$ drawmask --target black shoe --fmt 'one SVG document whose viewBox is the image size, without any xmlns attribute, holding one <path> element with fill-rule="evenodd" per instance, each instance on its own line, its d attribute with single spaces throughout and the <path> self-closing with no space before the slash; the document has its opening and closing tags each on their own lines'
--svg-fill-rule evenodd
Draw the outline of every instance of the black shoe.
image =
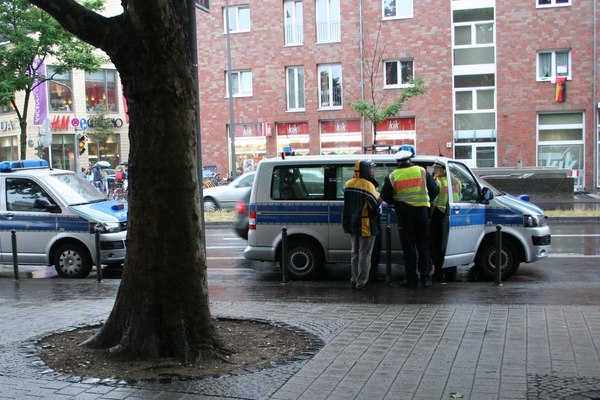
<svg viewBox="0 0 600 400">
<path fill-rule="evenodd" d="M 410 288 L 417 288 L 418 286 L 417 281 L 404 281 L 400 283 L 400 286 Z"/>
<path fill-rule="evenodd" d="M 356 290 L 368 290 L 372 287 L 370 286 L 366 283 L 363 285 L 358 285 L 356 286 Z"/>
<path fill-rule="evenodd" d="M 351 281 L 352 289 L 356 289 L 357 288 L 356 283 L 355 281 Z"/>
<path fill-rule="evenodd" d="M 424 287 L 431 287 L 432 285 L 432 280 L 430 276 L 426 276 L 421 280 Z"/>
</svg>

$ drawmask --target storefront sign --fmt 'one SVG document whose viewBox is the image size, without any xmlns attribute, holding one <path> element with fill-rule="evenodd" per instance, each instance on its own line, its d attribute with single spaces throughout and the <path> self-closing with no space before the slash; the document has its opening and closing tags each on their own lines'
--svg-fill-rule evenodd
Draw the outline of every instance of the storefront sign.
<svg viewBox="0 0 600 400">
<path fill-rule="evenodd" d="M 235 137 L 256 137 L 263 136 L 262 131 L 262 124 L 258 123 L 253 123 L 249 124 L 235 124 Z"/>
<path fill-rule="evenodd" d="M 360 120 L 335 120 L 331 121 L 321 121 L 321 134 L 340 133 L 353 133 L 361 131 Z"/>
<path fill-rule="evenodd" d="M 309 127 L 308 122 L 299 122 L 295 123 L 277 123 L 277 136 L 293 135 L 297 135 L 301 134 L 308 135 L 309 133 Z"/>
<path fill-rule="evenodd" d="M 410 117 L 408 118 L 396 118 L 388 119 L 377 124 L 377 131 L 379 132 L 388 131 L 392 132 L 401 131 L 415 131 L 415 117 Z"/>
<path fill-rule="evenodd" d="M 10 121 L 0 121 L 0 131 L 3 132 L 7 131 L 12 130 L 14 129 L 12 121 L 8 120 Z"/>
</svg>

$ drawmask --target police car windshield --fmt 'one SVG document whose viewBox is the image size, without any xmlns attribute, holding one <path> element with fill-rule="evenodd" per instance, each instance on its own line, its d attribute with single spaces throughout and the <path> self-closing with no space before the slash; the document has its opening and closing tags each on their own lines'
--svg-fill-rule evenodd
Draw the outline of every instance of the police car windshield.
<svg viewBox="0 0 600 400">
<path fill-rule="evenodd" d="M 76 205 L 102 201 L 106 200 L 106 197 L 101 193 L 89 182 L 85 178 L 73 173 L 59 173 L 57 174 L 46 175 L 44 178 L 49 186 L 54 190 L 59 193 L 68 205 Z"/>
</svg>

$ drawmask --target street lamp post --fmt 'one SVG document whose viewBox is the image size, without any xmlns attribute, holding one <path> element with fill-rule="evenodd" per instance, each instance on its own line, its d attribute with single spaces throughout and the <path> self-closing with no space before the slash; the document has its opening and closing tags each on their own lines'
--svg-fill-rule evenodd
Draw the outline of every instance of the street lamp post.
<svg viewBox="0 0 600 400">
<path fill-rule="evenodd" d="M 228 0 L 225 0 L 226 29 L 227 55 L 228 71 L 227 75 L 228 85 L 229 107 L 230 120 L 229 131 L 231 146 L 231 177 L 235 180 L 237 172 L 236 167 L 235 142 L 235 134 L 234 113 L 232 89 L 232 81 L 230 37 L 229 5 Z"/>
</svg>

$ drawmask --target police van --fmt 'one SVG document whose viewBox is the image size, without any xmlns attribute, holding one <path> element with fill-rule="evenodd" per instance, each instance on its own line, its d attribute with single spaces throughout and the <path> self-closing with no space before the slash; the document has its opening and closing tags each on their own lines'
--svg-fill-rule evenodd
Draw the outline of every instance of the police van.
<svg viewBox="0 0 600 400">
<path fill-rule="evenodd" d="M 1 262 L 5 264 L 13 264 L 12 231 L 16 233 L 17 254 L 19 264 L 30 265 L 54 265 L 59 276 L 70 278 L 84 278 L 90 273 L 93 264 L 97 266 L 95 238 L 96 229 L 100 232 L 100 250 L 101 264 L 114 265 L 123 263 L 126 252 L 127 218 L 127 206 L 114 200 L 109 200 L 84 178 L 71 171 L 50 168 L 46 160 L 26 160 L 22 161 L 5 161 L 0 164 L 0 252 Z"/>
<path fill-rule="evenodd" d="M 376 164 L 375 179 L 382 185 L 385 177 L 397 166 L 393 155 L 360 155 L 282 157 L 264 160 L 259 163 L 250 197 L 248 243 L 244 253 L 245 259 L 282 262 L 282 227 L 286 228 L 288 243 L 287 258 L 290 276 L 298 280 L 313 277 L 325 263 L 350 263 L 350 238 L 343 232 L 342 220 L 344 189 L 345 182 L 353 177 L 354 165 L 357 160 L 369 160 Z M 473 264 L 485 275 L 495 278 L 496 252 L 495 238 L 497 225 L 501 225 L 502 243 L 501 264 L 502 278 L 506 279 L 516 272 L 521 262 L 527 263 L 542 259 L 549 255 L 551 236 L 543 211 L 532 203 L 499 191 L 477 176 L 463 163 L 449 158 L 432 156 L 415 156 L 411 162 L 431 170 L 435 161 L 442 162 L 446 167 L 449 193 L 444 224 L 445 257 L 443 266 L 449 274 L 455 273 L 457 266 Z M 392 207 L 384 203 L 382 209 L 382 230 L 387 225 L 391 226 L 391 248 L 392 262 L 402 264 L 402 253 L 397 231 L 396 215 Z M 385 260 L 386 247 L 383 239 L 381 261 Z"/>
</svg>

